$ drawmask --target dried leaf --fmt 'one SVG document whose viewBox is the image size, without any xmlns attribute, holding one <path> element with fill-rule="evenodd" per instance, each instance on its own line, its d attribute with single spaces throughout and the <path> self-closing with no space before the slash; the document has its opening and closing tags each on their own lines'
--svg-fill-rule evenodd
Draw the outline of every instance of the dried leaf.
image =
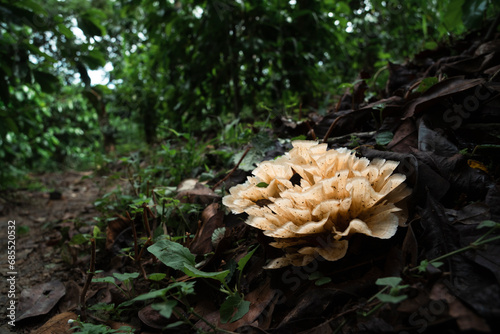
<svg viewBox="0 0 500 334">
<path fill-rule="evenodd" d="M 484 79 L 463 79 L 459 77 L 446 79 L 436 84 L 429 89 L 418 98 L 415 99 L 405 106 L 404 116 L 403 119 L 409 118 L 428 109 L 445 97 L 464 91 L 477 86 L 485 81 Z"/>
<path fill-rule="evenodd" d="M 18 312 L 19 315 L 16 319 L 16 321 L 40 315 L 47 314 L 65 294 L 66 290 L 64 284 L 57 280 L 46 283 L 40 284 L 24 290 L 21 293 Z"/>
<path fill-rule="evenodd" d="M 194 254 L 206 254 L 214 250 L 212 239 L 215 230 L 223 226 L 224 213 L 219 209 L 219 204 L 213 203 L 206 207 L 203 211 L 201 215 L 201 220 L 200 225 L 192 242 L 191 242 L 189 247 L 191 252 Z"/>
<path fill-rule="evenodd" d="M 65 312 L 56 315 L 49 320 L 43 325 L 39 328 L 31 332 L 31 334 L 44 334 L 65 333 L 69 333 L 72 326 L 68 321 L 77 319 L 77 315 L 72 312 Z"/>
</svg>

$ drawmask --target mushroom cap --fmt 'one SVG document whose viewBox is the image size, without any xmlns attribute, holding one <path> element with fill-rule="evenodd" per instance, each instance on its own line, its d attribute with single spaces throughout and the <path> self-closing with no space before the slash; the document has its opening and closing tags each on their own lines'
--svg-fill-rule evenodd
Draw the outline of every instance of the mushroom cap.
<svg viewBox="0 0 500 334">
<path fill-rule="evenodd" d="M 346 254 L 348 243 L 347 239 L 351 234 L 360 233 L 377 238 L 388 239 L 396 233 L 398 225 L 403 225 L 408 218 L 403 203 L 412 191 L 404 185 L 405 176 L 401 174 L 393 174 L 399 163 L 382 159 L 369 160 L 363 157 L 359 158 L 351 151 L 346 148 L 328 150 L 327 144 L 318 144 L 316 141 L 292 141 L 292 150 L 277 159 L 260 163 L 245 183 L 232 187 L 223 199 L 223 204 L 237 214 L 244 212 L 248 214 L 247 224 L 262 230 L 264 234 L 276 240 L 269 245 L 286 250 L 285 256 L 271 261 L 265 268 L 277 268 L 288 265 L 303 266 L 320 256 L 329 261 L 338 260 Z M 328 242 L 324 243 L 324 235 L 329 236 Z M 323 242 L 309 242 L 315 238 Z"/>
</svg>

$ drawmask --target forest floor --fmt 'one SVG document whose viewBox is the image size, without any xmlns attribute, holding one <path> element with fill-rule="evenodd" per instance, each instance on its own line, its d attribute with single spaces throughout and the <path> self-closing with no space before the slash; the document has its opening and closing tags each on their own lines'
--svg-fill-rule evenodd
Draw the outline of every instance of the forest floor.
<svg viewBox="0 0 500 334">
<path fill-rule="evenodd" d="M 61 246 L 61 242 L 74 228 L 75 224 L 87 225 L 87 232 L 83 226 L 79 233 L 90 232 L 94 218 L 100 214 L 93 204 L 103 193 L 105 180 L 90 176 L 92 172 L 67 171 L 29 175 L 38 190 L 16 190 L 5 194 L 0 206 L 1 237 L 0 242 L 2 251 L 7 249 L 7 221 L 14 221 L 17 228 L 15 268 L 10 270 L 8 261 L 2 260 L 0 268 L 4 281 L 9 278 L 8 272 L 16 272 L 15 282 L 17 301 L 30 296 L 24 292 L 37 293 L 48 298 L 44 303 L 37 299 L 31 299 L 24 305 L 33 308 L 34 313 L 41 315 L 16 324 L 16 328 L 9 326 L 6 322 L 8 310 L 3 306 L 0 310 L 1 323 L 0 333 L 28 333 L 42 325 L 52 315 L 72 309 L 79 304 L 79 296 L 70 288 L 83 284 L 90 256 L 79 258 L 74 262 Z M 1 284 L 0 305 L 8 305 L 10 284 Z M 17 309 L 17 318 L 27 310 Z M 41 289 L 33 291 L 34 286 Z M 60 303 L 54 308 L 54 303 Z"/>
<path fill-rule="evenodd" d="M 267 261 L 277 257 L 279 250 L 269 246 L 269 238 L 244 223 L 244 217 L 229 213 L 221 206 L 215 179 L 207 184 L 192 179 L 173 191 L 179 194 L 169 195 L 167 189 L 151 190 L 149 181 L 144 181 L 141 196 L 126 185 L 135 183 L 125 175 L 112 179 L 90 172 L 67 172 L 32 175 L 44 190 L 16 190 L 1 195 L 0 209 L 2 255 L 8 246 L 7 225 L 16 222 L 16 255 L 14 267 L 2 256 L 0 269 L 6 284 L 1 285 L 0 305 L 9 305 L 10 276 L 15 276 L 16 300 L 16 328 L 9 326 L 6 307 L 0 310 L 1 333 L 66 333 L 69 321 L 79 315 L 114 328 L 129 324 L 142 334 L 166 332 L 166 326 L 179 333 L 205 332 L 288 333 L 416 333 L 441 330 L 450 333 L 499 332 L 500 302 L 500 156 L 500 38 L 482 42 L 482 33 L 476 33 L 455 45 L 421 53 L 406 65 L 388 65 L 389 77 L 384 98 L 366 100 L 367 83 L 359 82 L 325 115 L 309 114 L 306 121 L 278 118 L 273 121 L 273 129 L 261 129 L 261 138 L 289 139 L 302 135 L 308 139 L 323 138 L 330 148 L 349 147 L 360 156 L 400 161 L 397 172 L 405 175 L 407 184 L 412 190 L 408 203 L 409 220 L 391 239 L 383 240 L 360 235 L 349 236 L 349 250 L 344 258 L 331 262 L 318 260 L 301 267 L 290 266 L 274 270 L 262 269 Z M 290 141 L 270 139 L 272 145 L 256 153 L 259 141 L 247 155 L 264 159 L 263 153 L 274 152 L 267 160 L 290 149 Z M 225 180 L 225 189 L 244 181 L 249 172 L 240 169 Z M 91 264 L 103 271 L 88 289 L 84 288 Z M 106 198 L 108 216 L 94 204 L 120 186 L 120 193 Z M 89 239 L 94 233 L 106 240 L 98 240 L 97 257 L 92 257 Z M 95 217 L 106 223 L 101 232 L 92 231 Z M 125 208 L 111 205 L 120 200 L 128 201 Z M 84 303 L 90 309 L 81 308 L 82 290 L 86 292 Z M 159 195 L 169 199 L 160 206 Z M 163 302 L 151 305 L 151 301 L 159 299 Z M 137 168 L 144 173 L 145 165 Z"/>
</svg>

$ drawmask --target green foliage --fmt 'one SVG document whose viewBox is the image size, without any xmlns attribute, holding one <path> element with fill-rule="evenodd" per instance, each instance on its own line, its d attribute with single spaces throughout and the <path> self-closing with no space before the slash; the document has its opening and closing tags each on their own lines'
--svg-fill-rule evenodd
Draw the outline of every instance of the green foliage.
<svg viewBox="0 0 500 334">
<path fill-rule="evenodd" d="M 83 161 L 87 168 L 91 158 L 100 148 L 101 136 L 96 113 L 88 108 L 87 101 L 82 95 L 83 87 L 73 84 L 75 72 L 87 76 L 87 68 L 94 69 L 104 65 L 105 58 L 94 39 L 82 39 L 75 36 L 72 29 L 77 29 L 75 17 L 96 15 L 96 9 L 91 9 L 90 3 L 73 1 L 60 2 L 53 0 L 41 4 L 28 0 L 22 0 L 13 2 L 2 0 L 0 4 L 0 36 L 0 48 L 3 52 L 0 60 L 0 155 L 2 162 L 0 166 L 0 183 L 12 186 L 5 182 L 14 176 L 13 168 L 44 169 L 58 168 L 62 165 L 72 168 L 83 166 L 73 163 Z"/>
<path fill-rule="evenodd" d="M 123 326 L 118 329 L 112 329 L 104 325 L 100 324 L 96 324 L 88 323 L 78 320 L 72 323 L 73 325 L 71 329 L 76 331 L 77 333 L 86 334 L 100 334 L 123 333 L 127 333 L 131 334 L 134 332 L 132 328 L 128 326 Z"/>
<path fill-rule="evenodd" d="M 176 242 L 167 239 L 163 239 L 148 247 L 148 251 L 157 257 L 162 263 L 171 268 L 182 271 L 188 276 L 196 278 L 207 278 L 216 280 L 221 283 L 221 291 L 228 295 L 220 308 L 221 319 L 222 323 L 235 321 L 244 316 L 249 310 L 250 303 L 244 300 L 244 296 L 235 289 L 231 289 L 228 285 L 227 278 L 230 273 L 230 269 L 218 272 L 205 272 L 196 268 L 195 256 L 187 248 Z M 244 268 L 258 247 L 256 247 L 239 260 L 237 266 L 239 273 L 237 285 L 239 285 Z M 162 308 L 168 307 L 163 311 L 167 314 L 171 314 L 170 305 L 167 306 L 163 305 Z M 146 299 L 157 298 L 156 294 L 148 294 Z"/>
<path fill-rule="evenodd" d="M 320 286 L 331 282 L 331 278 L 329 277 L 325 277 L 321 272 L 317 271 L 316 271 L 312 273 L 311 273 L 308 278 L 310 280 L 314 280 L 316 286 Z"/>
<path fill-rule="evenodd" d="M 393 137 L 393 133 L 389 131 L 385 131 L 378 133 L 375 138 L 377 145 L 384 146 L 388 144 L 392 141 Z"/>
<path fill-rule="evenodd" d="M 220 309 L 221 319 L 222 323 L 232 322 L 241 319 L 249 310 L 250 302 L 244 300 L 241 295 L 237 294 L 229 295 L 223 304 L 222 304 Z"/>
<path fill-rule="evenodd" d="M 221 144 L 236 148 L 236 143 L 248 143 L 253 135 L 249 122 L 265 127 L 270 124 L 257 123 L 284 114 L 293 118 L 301 112 L 316 111 L 323 114 L 337 93 L 344 92 L 341 83 L 351 82 L 361 69 L 374 75 L 373 86 L 380 87 L 388 72 L 376 72 L 390 61 L 399 62 L 426 47 L 431 48 L 469 29 L 480 27 L 500 9 L 489 0 L 473 0 L 426 2 L 419 0 L 400 2 L 378 0 L 351 2 L 318 2 L 296 1 L 291 2 L 189 1 L 178 2 L 145 0 L 135 1 L 64 1 L 50 0 L 40 4 L 30 0 L 11 1 L 0 0 L 0 36 L 0 83 L 0 181 L 3 186 L 13 186 L 13 176 L 19 176 L 24 169 L 71 167 L 90 168 L 95 161 L 102 167 L 102 152 L 116 147 L 120 154 L 135 150 L 142 151 L 146 143 L 161 146 L 160 155 L 184 166 L 188 174 L 201 174 L 206 158 L 203 145 L 198 148 L 200 136 L 212 140 L 212 152 L 228 164 L 235 152 L 220 149 Z M 107 86 L 91 83 L 91 71 L 104 68 L 112 68 Z M 178 182 L 185 175 L 171 170 L 171 183 Z M 256 160 L 255 150 L 248 153 L 247 161 Z"/>
</svg>

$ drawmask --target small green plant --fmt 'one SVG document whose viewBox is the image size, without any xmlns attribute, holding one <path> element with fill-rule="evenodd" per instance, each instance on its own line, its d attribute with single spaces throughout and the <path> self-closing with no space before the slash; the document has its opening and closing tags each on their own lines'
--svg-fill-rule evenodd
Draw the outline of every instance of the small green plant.
<svg viewBox="0 0 500 334">
<path fill-rule="evenodd" d="M 107 326 L 100 324 L 95 324 L 83 322 L 78 318 L 78 319 L 70 323 L 74 326 L 70 328 L 76 333 L 85 334 L 103 334 L 122 333 L 131 334 L 135 331 L 129 326 L 123 326 L 118 329 L 112 329 Z"/>
<path fill-rule="evenodd" d="M 309 275 L 308 279 L 314 281 L 316 286 L 320 286 L 331 282 L 331 278 L 329 277 L 324 276 L 321 272 L 317 271 L 315 271 Z"/>
<path fill-rule="evenodd" d="M 369 299 L 368 298 L 367 305 L 376 299 L 378 299 L 380 303 L 379 303 L 369 311 L 359 313 L 366 318 L 374 313 L 383 306 L 388 303 L 397 304 L 408 298 L 408 296 L 404 294 L 401 294 L 401 291 L 410 286 L 408 285 L 401 285 L 402 278 L 398 277 L 387 277 L 383 278 L 379 278 L 375 284 L 384 287 L 383 289 Z"/>
<path fill-rule="evenodd" d="M 492 242 L 500 239 L 499 235 L 486 239 L 487 236 L 500 229 L 500 224 L 490 220 L 486 220 L 477 225 L 477 229 L 490 228 L 487 232 L 469 245 L 443 255 L 431 260 L 426 259 L 422 260 L 418 266 L 409 270 L 414 271 L 416 270 L 421 273 L 425 272 L 428 265 L 431 265 L 437 268 L 443 265 L 442 260 L 446 258 L 469 250 L 476 249 L 481 246 Z"/>
<path fill-rule="evenodd" d="M 377 145 L 384 146 L 388 144 L 392 141 L 393 137 L 393 133 L 389 131 L 383 131 L 379 133 L 375 137 Z"/>
<path fill-rule="evenodd" d="M 351 135 L 350 137 L 349 146 L 351 148 L 355 148 L 360 146 L 360 139 L 359 137 L 355 135 Z"/>
<path fill-rule="evenodd" d="M 93 278 L 92 283 L 109 283 L 114 285 L 118 290 L 122 292 L 124 296 L 128 296 L 130 298 L 133 293 L 132 279 L 139 277 L 139 273 L 135 272 L 136 273 L 115 273 L 111 276 L 104 277 L 100 278 Z M 124 289 L 116 284 L 115 279 L 123 283 Z"/>
<path fill-rule="evenodd" d="M 143 301 L 147 301 L 157 299 L 161 299 L 161 302 L 155 302 L 150 306 L 155 310 L 156 310 L 164 317 L 168 319 L 174 314 L 180 319 L 183 320 L 168 325 L 165 329 L 173 328 L 185 323 L 186 323 L 193 327 L 193 323 L 180 312 L 175 309 L 179 302 L 187 306 L 189 312 L 194 313 L 194 310 L 190 307 L 186 297 L 191 294 L 194 294 L 194 282 L 173 282 L 167 287 L 162 289 L 154 290 L 136 297 L 119 305 L 119 308 L 124 308 L 129 306 L 136 302 Z"/>
<path fill-rule="evenodd" d="M 230 287 L 226 278 L 232 276 L 230 269 L 218 272 L 205 272 L 198 269 L 199 264 L 196 264 L 194 255 L 185 247 L 180 244 L 168 239 L 162 239 L 147 249 L 167 266 L 173 269 L 181 271 L 187 275 L 194 278 L 207 278 L 219 281 L 221 285 L 220 291 L 228 295 L 220 308 L 221 322 L 233 322 L 243 317 L 249 310 L 250 303 L 244 300 L 244 295 L 239 291 L 243 271 L 247 263 L 258 247 L 256 247 L 250 251 L 242 258 L 238 261 L 237 268 L 239 272 L 236 284 L 234 288 Z"/>
</svg>

